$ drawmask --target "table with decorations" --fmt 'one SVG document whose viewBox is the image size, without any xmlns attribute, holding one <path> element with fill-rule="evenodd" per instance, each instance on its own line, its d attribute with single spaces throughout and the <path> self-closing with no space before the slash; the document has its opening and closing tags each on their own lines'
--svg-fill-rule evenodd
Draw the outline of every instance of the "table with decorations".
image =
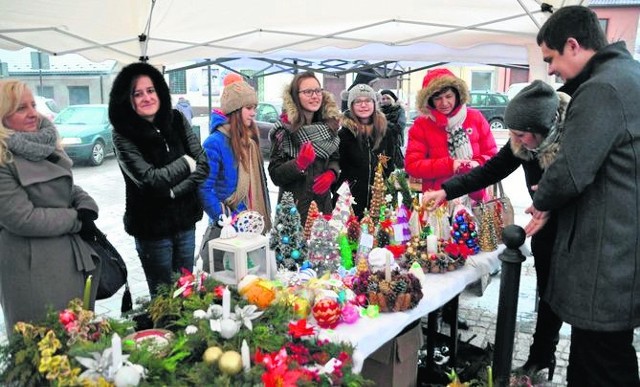
<svg viewBox="0 0 640 387">
<path fill-rule="evenodd" d="M 310 385 L 366 385 L 367 381 L 360 372 L 366 358 L 412 323 L 457 297 L 468 285 L 499 267 L 499 224 L 492 213 L 477 220 L 465 205 L 448 203 L 433 209 L 421 205 L 408 187 L 406 173 L 398 170 L 385 180 L 382 160 L 376 170 L 369 209 L 360 220 L 352 214 L 353 199 L 346 184 L 339 188 L 337 202 L 331 214 L 321 214 L 313 202 L 303 225 L 292 194 L 286 191 L 276 207 L 271 230 L 264 230 L 264 219 L 251 210 L 238 213 L 225 220 L 220 238 L 208 242 L 210 251 L 222 250 L 223 265 L 206 267 L 199 258 L 193 268 L 184 268 L 173 284 L 162 289 L 154 300 L 143 302 L 135 311 L 119 319 L 96 316 L 89 308 L 88 291 L 83 300 L 70 300 L 68 309 L 52 312 L 43 322 L 17 323 L 10 341 L 0 347 L 0 362 L 6 365 L 0 373 L 0 382 L 8 384 L 132 386 L 141 385 Z"/>
</svg>

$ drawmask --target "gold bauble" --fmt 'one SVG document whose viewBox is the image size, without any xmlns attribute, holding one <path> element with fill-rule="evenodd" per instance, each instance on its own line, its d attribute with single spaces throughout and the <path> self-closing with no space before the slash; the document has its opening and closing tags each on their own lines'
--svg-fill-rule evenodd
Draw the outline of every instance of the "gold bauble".
<svg viewBox="0 0 640 387">
<path fill-rule="evenodd" d="M 221 372 L 227 375 L 232 376 L 238 374 L 242 369 L 242 357 L 238 352 L 234 351 L 228 351 L 223 353 L 220 357 L 218 362 L 218 366 Z"/>
<path fill-rule="evenodd" d="M 205 350 L 205 351 L 202 358 L 205 363 L 209 365 L 213 365 L 213 364 L 217 363 L 223 353 L 222 349 L 218 347 L 210 347 Z"/>
</svg>

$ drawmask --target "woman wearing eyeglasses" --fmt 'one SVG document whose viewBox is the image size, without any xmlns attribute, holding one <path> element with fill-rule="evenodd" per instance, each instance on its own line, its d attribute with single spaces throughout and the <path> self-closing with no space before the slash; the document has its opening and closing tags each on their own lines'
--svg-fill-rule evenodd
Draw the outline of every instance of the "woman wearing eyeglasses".
<svg viewBox="0 0 640 387">
<path fill-rule="evenodd" d="M 283 94 L 283 114 L 270 133 L 272 147 L 268 169 L 271 179 L 279 188 L 278 202 L 286 191 L 292 192 L 303 224 L 305 223 L 310 204 L 313 199 L 318 206 L 319 211 L 326 213 L 332 212 L 332 205 L 330 188 L 339 175 L 339 139 L 337 133 L 341 113 L 331 94 L 322 90 L 320 83 L 312 72 L 304 72 L 296 75 Z"/>
<path fill-rule="evenodd" d="M 340 142 L 340 159 L 341 175 L 336 187 L 340 186 L 344 181 L 348 182 L 350 189 L 355 201 L 352 207 L 355 215 L 361 218 L 365 208 L 369 208 L 371 192 L 371 188 L 379 155 L 393 156 L 393 139 L 387 131 L 387 121 L 384 114 L 378 110 L 377 93 L 369 86 L 365 84 L 358 84 L 350 89 L 348 96 L 348 109 L 344 114 L 339 132 Z M 394 165 L 390 162 L 386 165 L 385 172 L 386 177 L 392 170 Z"/>
</svg>

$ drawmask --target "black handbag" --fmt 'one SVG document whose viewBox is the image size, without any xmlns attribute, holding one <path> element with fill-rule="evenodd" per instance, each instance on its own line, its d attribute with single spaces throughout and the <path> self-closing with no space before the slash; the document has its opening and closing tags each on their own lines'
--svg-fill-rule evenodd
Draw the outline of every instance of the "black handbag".
<svg viewBox="0 0 640 387">
<path fill-rule="evenodd" d="M 99 300 L 110 298 L 125 285 L 125 291 L 123 295 L 121 310 L 122 314 L 132 309 L 132 303 L 131 296 L 127 279 L 127 270 L 126 265 L 122 257 L 115 248 L 108 240 L 105 234 L 95 227 L 94 235 L 90 239 L 86 241 L 100 258 L 100 276 L 98 282 L 96 299 Z"/>
</svg>

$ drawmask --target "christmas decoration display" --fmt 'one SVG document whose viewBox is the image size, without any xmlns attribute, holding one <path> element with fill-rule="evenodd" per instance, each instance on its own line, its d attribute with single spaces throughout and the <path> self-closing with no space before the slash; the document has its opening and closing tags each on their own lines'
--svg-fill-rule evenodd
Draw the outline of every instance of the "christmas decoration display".
<svg viewBox="0 0 640 387">
<path fill-rule="evenodd" d="M 241 211 L 236 217 L 235 222 L 235 227 L 239 233 L 249 233 L 262 234 L 264 230 L 265 224 L 264 218 L 259 212 L 250 210 Z"/>
<path fill-rule="evenodd" d="M 275 298 L 275 291 L 273 287 L 269 282 L 254 275 L 246 275 L 238 285 L 238 291 L 246 300 L 262 309 L 266 309 L 272 302 Z"/>
<path fill-rule="evenodd" d="M 334 343 L 319 339 L 315 328 L 307 325 L 307 320 L 296 320 L 288 306 L 275 303 L 255 319 L 255 306 L 249 305 L 231 288 L 228 304 L 235 307 L 228 320 L 241 327 L 236 335 L 228 339 L 212 327 L 222 314 L 220 283 L 209 277 L 186 297 L 172 297 L 178 285 L 161 289 L 158 295 L 149 306 L 149 316 L 157 328 L 138 332 L 139 343 L 124 334 L 134 328 L 134 321 L 96 318 L 92 312 L 83 309 L 81 300 L 73 300 L 66 311 L 50 313 L 42 324 L 18 323 L 10 341 L 0 346 L 0 360 L 4 366 L 0 370 L 0 379 L 3 385 L 30 385 L 45 386 L 78 385 L 107 386 L 170 385 L 191 386 L 214 385 L 226 386 L 255 385 L 275 386 L 285 380 L 292 385 L 323 386 L 346 385 L 368 385 L 362 376 L 352 372 L 353 363 L 352 359 L 353 347 L 348 343 Z M 161 353 L 153 351 L 146 338 L 154 337 L 153 332 L 165 332 L 171 329 L 172 339 L 167 341 L 167 350 Z M 330 312 L 325 314 L 325 320 L 330 323 L 334 305 L 330 302 L 324 305 Z"/>
<path fill-rule="evenodd" d="M 311 235 L 311 230 L 314 223 L 316 219 L 323 215 L 319 212 L 316 201 L 312 199 L 308 212 L 307 217 L 304 228 L 304 233 L 303 233 L 305 241 L 308 241 Z"/>
<path fill-rule="evenodd" d="M 337 193 L 338 197 L 333 211 L 331 220 L 332 224 L 340 230 L 345 227 L 349 219 L 352 214 L 352 205 L 356 203 L 350 191 L 348 183 L 346 181 L 338 188 Z"/>
<path fill-rule="evenodd" d="M 476 225 L 472 217 L 466 209 L 460 209 L 455 212 L 454 220 L 451 231 L 451 238 L 454 243 L 464 245 L 476 253 L 480 252 L 480 248 L 478 244 L 478 234 L 476 230 Z"/>
<path fill-rule="evenodd" d="M 497 231 L 496 227 L 500 227 L 501 222 L 496 215 L 496 211 L 492 208 L 487 207 L 482 209 L 481 214 L 480 224 L 478 232 L 479 245 L 481 251 L 493 251 L 497 249 L 498 241 Z"/>
<path fill-rule="evenodd" d="M 409 217 L 407 207 L 403 204 L 401 204 L 396 211 L 396 224 L 394 225 L 394 229 L 395 241 L 398 243 L 404 243 L 408 241 L 411 237 L 411 231 L 409 225 Z"/>
<path fill-rule="evenodd" d="M 341 314 L 341 310 L 339 305 L 337 301 L 329 298 L 325 298 L 317 301 L 314 305 L 312 309 L 313 316 L 320 327 L 325 328 L 335 328 L 339 322 Z"/>
<path fill-rule="evenodd" d="M 384 247 L 390 244 L 392 239 L 393 231 L 391 227 L 392 221 L 387 219 L 380 222 L 376 236 L 377 244 L 378 247 Z"/>
<path fill-rule="evenodd" d="M 409 273 L 402 273 L 398 270 L 392 271 L 390 280 L 385 279 L 385 273 L 382 271 L 368 272 L 360 272 L 354 280 L 353 291 L 357 294 L 366 294 L 369 305 L 378 305 L 380 312 L 396 312 L 410 309 L 415 307 L 423 297 L 422 289 L 419 279 Z"/>
<path fill-rule="evenodd" d="M 309 260 L 313 268 L 320 273 L 335 271 L 338 267 L 340 263 L 339 247 L 338 242 L 338 236 L 339 232 L 330 222 L 323 218 L 318 218 L 314 223 L 308 245 Z"/>
<path fill-rule="evenodd" d="M 357 248 L 361 233 L 361 227 L 359 222 L 357 216 L 353 215 L 348 218 L 347 224 L 347 232 L 348 240 L 354 252 Z"/>
<path fill-rule="evenodd" d="M 431 228 L 433 234 L 437 236 L 439 240 L 440 239 L 447 240 L 450 236 L 450 231 L 452 226 L 449 221 L 448 203 L 445 202 L 431 211 L 425 211 L 423 216 L 427 218 L 424 224 L 428 224 Z"/>
<path fill-rule="evenodd" d="M 376 167 L 373 183 L 371 190 L 371 198 L 369 206 L 369 213 L 374 223 L 378 223 L 381 207 L 385 202 L 385 195 L 386 189 L 384 175 L 384 168 L 389 159 L 386 155 L 380 154 L 378 157 L 378 163 Z M 368 232 L 373 233 L 372 228 Z"/>
<path fill-rule="evenodd" d="M 411 208 L 414 200 L 417 196 L 410 188 L 408 180 L 408 175 L 405 171 L 400 169 L 397 169 L 392 172 L 387 180 L 387 193 L 392 195 L 393 197 L 397 197 L 397 194 L 400 193 L 402 200 L 402 205 L 408 208 Z"/>
<path fill-rule="evenodd" d="M 276 212 L 274 221 L 274 225 L 271 230 L 270 237 L 269 246 L 275 253 L 276 261 L 279 267 L 283 267 L 295 271 L 299 265 L 307 258 L 307 248 L 300 222 L 300 215 L 295 206 L 293 196 L 291 192 L 284 192 L 281 201 L 276 207 Z"/>
</svg>

